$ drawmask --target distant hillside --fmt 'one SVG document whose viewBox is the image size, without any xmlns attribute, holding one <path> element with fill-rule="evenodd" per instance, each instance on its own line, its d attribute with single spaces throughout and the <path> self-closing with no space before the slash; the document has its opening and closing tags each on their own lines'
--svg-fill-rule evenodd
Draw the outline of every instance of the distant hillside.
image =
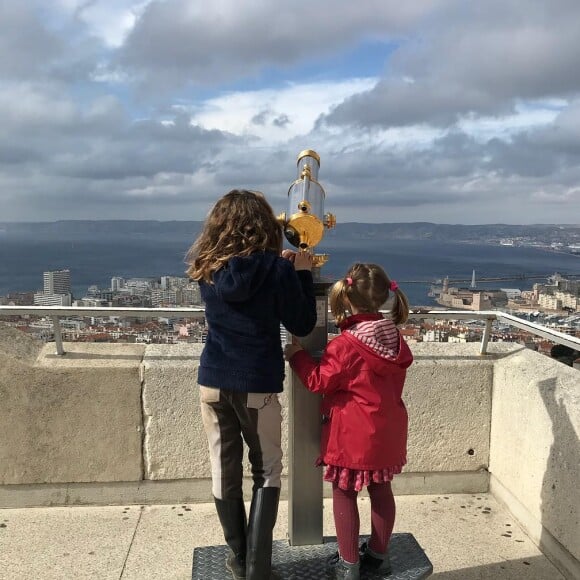
<svg viewBox="0 0 580 580">
<path fill-rule="evenodd" d="M 89 233 L 102 234 L 121 232 L 128 233 L 188 233 L 199 230 L 203 222 L 195 221 L 171 221 L 137 220 L 65 220 L 53 222 L 24 222 L 0 223 L 0 229 L 10 233 L 64 234 L 85 234 Z"/>
<path fill-rule="evenodd" d="M 337 236 L 345 240 L 369 239 L 384 240 L 396 239 L 403 240 L 420 240 L 431 239 L 441 241 L 476 242 L 505 238 L 533 238 L 543 241 L 580 240 L 580 225 L 552 225 L 548 224 L 526 225 L 493 224 L 481 225 L 437 224 L 426 222 L 413 222 L 409 223 L 386 223 L 378 224 L 356 223 L 339 223 L 334 231 L 329 234 L 331 238 Z M 31 223 L 0 223 L 0 233 L 27 235 L 32 234 L 49 237 L 83 235 L 113 235 L 117 233 L 143 235 L 152 234 L 183 235 L 195 236 L 203 224 L 199 221 L 110 220 L 93 221 L 84 220 Z"/>
<path fill-rule="evenodd" d="M 551 225 L 547 224 L 527 225 L 494 224 L 482 225 L 438 224 L 426 222 L 413 222 L 411 223 L 396 223 L 374 224 L 351 223 L 339 224 L 337 228 L 337 233 L 351 239 L 373 239 L 382 240 L 397 239 L 420 240 L 431 239 L 441 241 L 460 241 L 471 242 L 505 238 L 531 238 L 559 240 L 563 237 L 580 237 L 580 225 Z"/>
</svg>

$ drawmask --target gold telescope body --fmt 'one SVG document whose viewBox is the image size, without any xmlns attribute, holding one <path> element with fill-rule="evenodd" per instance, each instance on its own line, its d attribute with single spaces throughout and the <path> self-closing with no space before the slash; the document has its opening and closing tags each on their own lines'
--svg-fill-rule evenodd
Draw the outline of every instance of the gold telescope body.
<svg viewBox="0 0 580 580">
<path fill-rule="evenodd" d="M 318 180 L 318 174 L 320 166 L 320 156 L 314 151 L 309 149 L 303 151 L 298 155 L 297 164 L 297 178 L 291 185 L 288 192 L 288 212 L 280 214 L 278 218 L 284 226 L 284 234 L 289 243 L 302 251 L 311 251 L 323 238 L 325 229 L 335 228 L 336 218 L 332 213 L 324 213 L 325 192 Z M 320 267 L 329 259 L 327 254 L 314 254 L 314 267 Z"/>
</svg>

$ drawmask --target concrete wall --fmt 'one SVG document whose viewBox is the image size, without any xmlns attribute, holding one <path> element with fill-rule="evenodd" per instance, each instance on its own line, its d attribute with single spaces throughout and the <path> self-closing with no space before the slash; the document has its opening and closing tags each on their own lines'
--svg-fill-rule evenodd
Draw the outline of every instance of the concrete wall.
<svg viewBox="0 0 580 580">
<path fill-rule="evenodd" d="M 3 415 L 0 424 L 0 505 L 18 505 L 19 496 L 25 504 L 40 502 L 44 488 L 47 502 L 55 504 L 112 502 L 113 493 L 102 486 L 115 483 L 120 503 L 131 501 L 196 501 L 210 499 L 208 452 L 199 409 L 196 369 L 202 345 L 133 345 L 66 343 L 64 357 L 56 356 L 53 344 L 40 345 L 12 328 L 0 327 L 0 397 Z M 479 357 L 476 345 L 454 345 L 452 356 L 448 345 L 426 344 L 414 346 L 416 363 L 410 369 L 405 394 L 410 417 L 408 465 L 403 475 L 395 479 L 396 493 L 480 492 L 487 490 L 493 360 Z M 281 394 L 284 415 L 283 444 L 287 450 L 287 398 Z"/>
<path fill-rule="evenodd" d="M 456 345 L 453 358 L 445 354 L 446 345 L 415 345 L 415 363 L 411 368 L 405 390 L 405 397 L 410 417 L 408 464 L 403 477 L 396 480 L 397 493 L 406 493 L 466 491 L 486 491 L 488 470 L 493 360 L 479 357 L 476 345 Z M 196 387 L 198 358 L 201 350 L 198 345 L 152 345 L 147 347 L 143 361 L 144 459 L 144 478 L 150 480 L 200 479 L 208 476 L 208 453 L 199 410 L 199 399 Z M 283 409 L 283 445 L 285 456 L 284 475 L 288 473 L 288 457 L 287 398 L 285 392 L 280 396 Z"/>
<path fill-rule="evenodd" d="M 0 326 L 0 506 L 155 503 L 207 501 L 211 498 L 207 446 L 202 426 L 196 383 L 200 345 L 164 345 L 65 344 L 66 356 L 56 357 L 53 345 L 42 345 L 10 327 Z M 580 578 L 580 374 L 576 370 L 514 344 L 491 344 L 489 356 L 478 355 L 479 344 L 452 344 L 425 343 L 412 346 L 415 362 L 410 369 L 404 395 L 410 418 L 408 466 L 394 481 L 395 493 L 459 493 L 487 491 L 491 471 L 491 490 L 502 499 L 544 551 L 572 578 Z M 281 398 L 284 412 L 283 441 L 287 447 L 287 401 L 284 393 Z"/>
<path fill-rule="evenodd" d="M 490 464 L 492 492 L 500 497 L 524 525 L 531 536 L 550 557 L 572 578 L 580 578 L 580 457 L 580 372 L 523 348 L 508 358 L 498 361 L 494 368 L 494 381 Z"/>
<path fill-rule="evenodd" d="M 404 393 L 404 399 L 408 408 L 410 425 L 407 470 L 413 472 L 476 472 L 487 469 L 489 462 L 489 448 L 493 367 L 497 355 L 486 357 L 479 356 L 479 344 L 420 343 L 412 346 L 414 363 L 409 370 Z"/>
<path fill-rule="evenodd" d="M 209 475 L 209 455 L 199 407 L 199 391 L 197 387 L 197 374 L 199 357 L 202 349 L 201 345 L 182 344 L 184 345 L 150 345 L 146 348 L 142 365 L 144 429 L 144 479 L 150 480 L 207 479 Z M 283 393 L 279 395 L 283 413 L 283 426 L 282 441 L 285 454 L 288 446 L 287 411 L 287 395 Z M 283 474 L 287 475 L 288 469 L 285 463 Z M 246 451 L 245 466 L 249 468 Z"/>
<path fill-rule="evenodd" d="M 78 482 L 110 482 L 142 479 L 142 460 L 141 445 L 143 429 L 139 370 L 144 350 L 141 346 L 130 345 L 112 349 L 108 344 L 68 344 L 66 358 L 53 355 L 54 345 L 39 350 L 34 343 L 17 331 L 2 329 L 0 356 L 0 485 Z"/>
</svg>

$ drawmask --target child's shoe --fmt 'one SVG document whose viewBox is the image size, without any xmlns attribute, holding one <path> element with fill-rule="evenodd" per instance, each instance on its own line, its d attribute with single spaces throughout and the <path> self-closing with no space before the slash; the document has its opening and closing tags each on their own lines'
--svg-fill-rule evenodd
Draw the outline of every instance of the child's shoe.
<svg viewBox="0 0 580 580">
<path fill-rule="evenodd" d="M 330 577 L 336 580 L 360 580 L 359 562 L 355 563 L 350 563 L 346 562 L 341 558 L 339 557 L 336 562 L 333 569 L 333 575 Z"/>
<path fill-rule="evenodd" d="M 388 551 L 384 554 L 378 554 L 372 551 L 365 541 L 361 546 L 359 551 L 360 557 L 360 571 L 367 571 L 377 575 L 386 576 L 390 575 L 392 571 Z"/>
</svg>

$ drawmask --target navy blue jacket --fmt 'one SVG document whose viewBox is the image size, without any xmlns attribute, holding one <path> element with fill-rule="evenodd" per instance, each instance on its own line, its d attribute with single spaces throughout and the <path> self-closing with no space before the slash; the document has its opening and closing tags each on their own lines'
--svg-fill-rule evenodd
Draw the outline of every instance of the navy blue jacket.
<svg viewBox="0 0 580 580">
<path fill-rule="evenodd" d="M 270 251 L 263 251 L 244 257 L 234 257 L 222 268 L 213 274 L 213 285 L 200 281 L 201 296 L 205 304 L 205 313 L 208 326 L 207 340 L 201 356 L 198 379 L 200 385 L 229 390 L 251 392 L 279 392 L 283 391 L 284 365 L 280 334 L 280 322 L 291 333 L 298 336 L 304 336 L 310 333 L 316 324 L 316 303 L 312 275 L 309 271 L 296 271 L 290 261 Z"/>
</svg>

